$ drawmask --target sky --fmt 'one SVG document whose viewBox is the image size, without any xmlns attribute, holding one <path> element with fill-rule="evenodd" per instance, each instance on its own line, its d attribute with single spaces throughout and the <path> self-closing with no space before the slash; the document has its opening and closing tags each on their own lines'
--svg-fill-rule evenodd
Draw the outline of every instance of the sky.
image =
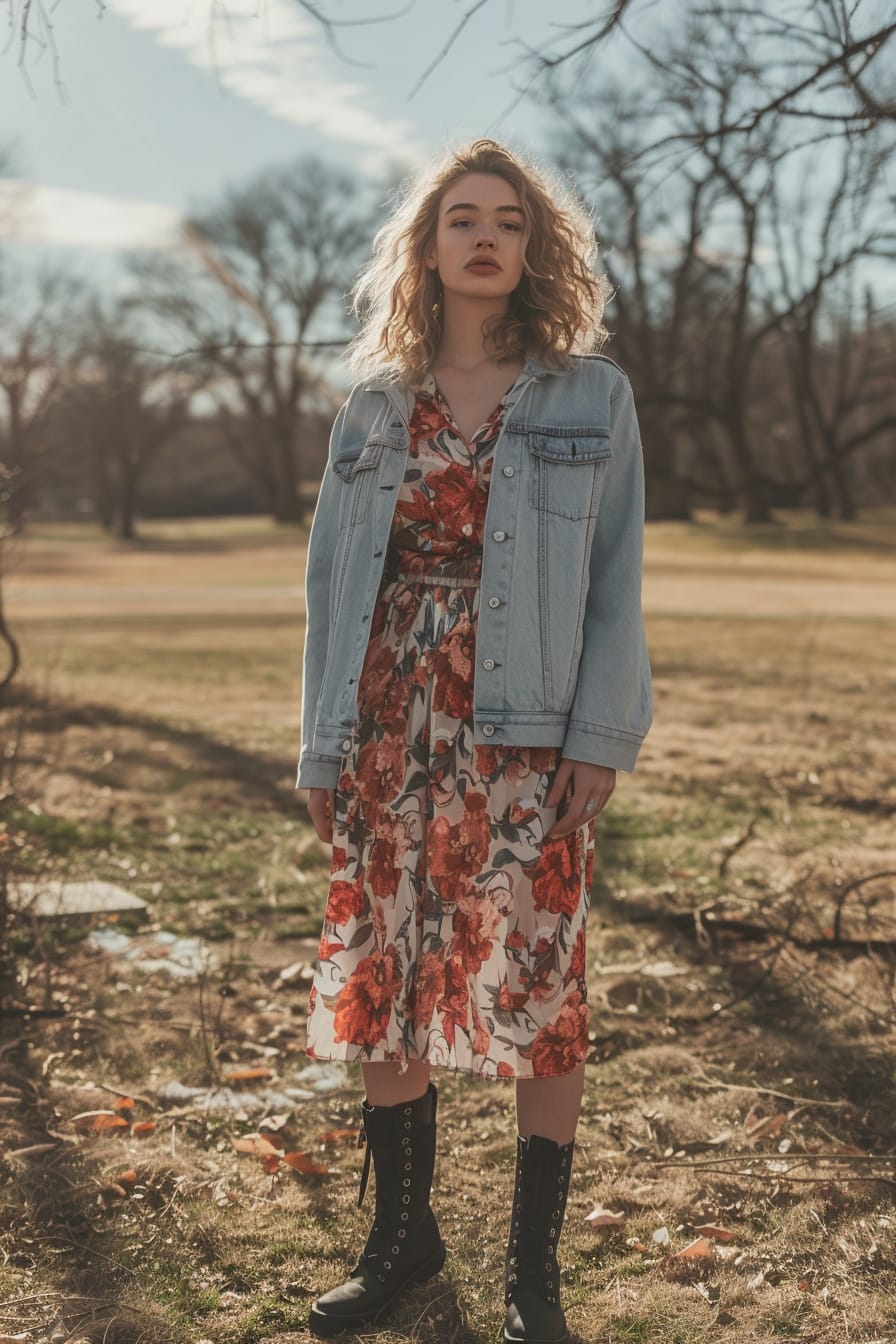
<svg viewBox="0 0 896 1344">
<path fill-rule="evenodd" d="M 485 134 L 537 151 L 543 147 L 543 119 L 536 106 L 515 94 L 522 67 L 515 38 L 540 47 L 563 37 L 547 6 L 536 0 L 489 0 L 477 8 L 445 58 L 437 60 L 472 0 L 322 0 L 319 7 L 333 18 L 398 17 L 334 29 L 339 49 L 334 52 L 321 25 L 295 0 L 59 0 L 53 11 L 53 45 L 33 40 L 23 50 L 15 34 L 8 34 L 0 51 L 0 201 L 0 239 L 28 253 L 60 258 L 101 285 L 114 285 L 122 249 L 174 247 L 181 217 L 210 205 L 227 186 L 237 185 L 268 165 L 291 161 L 303 152 L 321 153 L 338 166 L 376 172 L 399 158 L 410 168 L 451 140 Z M 564 21 L 594 14 L 588 0 L 564 0 Z M 0 7 L 19 11 L 22 0 L 0 0 Z M 416 89 L 428 65 L 436 65 Z"/>
</svg>

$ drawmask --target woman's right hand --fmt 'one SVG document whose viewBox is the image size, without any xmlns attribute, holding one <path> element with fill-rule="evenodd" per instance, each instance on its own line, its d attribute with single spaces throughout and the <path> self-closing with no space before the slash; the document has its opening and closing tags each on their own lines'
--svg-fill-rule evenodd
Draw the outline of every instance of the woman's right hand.
<svg viewBox="0 0 896 1344">
<path fill-rule="evenodd" d="M 327 844 L 332 844 L 333 836 L 333 819 L 335 796 L 335 789 L 329 788 L 311 787 L 309 791 L 309 798 L 307 809 L 318 837 Z"/>
</svg>

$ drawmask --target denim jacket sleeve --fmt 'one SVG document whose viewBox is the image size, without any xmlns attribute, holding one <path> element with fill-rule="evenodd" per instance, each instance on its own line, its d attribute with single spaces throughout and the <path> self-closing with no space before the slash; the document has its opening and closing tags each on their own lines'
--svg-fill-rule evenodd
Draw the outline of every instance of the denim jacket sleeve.
<svg viewBox="0 0 896 1344">
<path fill-rule="evenodd" d="M 631 772 L 653 719 L 651 674 L 641 606 L 641 590 L 644 524 L 644 476 L 643 453 L 632 389 L 627 376 L 623 376 L 611 402 L 611 454 L 589 560 L 589 586 L 586 600 L 581 660 L 562 756 Z"/>
<path fill-rule="evenodd" d="M 331 578 L 337 539 L 335 521 L 338 511 L 338 492 L 340 483 L 332 467 L 332 450 L 340 434 L 348 403 L 346 401 L 337 415 L 330 435 L 330 449 L 309 534 L 305 582 L 306 619 L 301 698 L 301 749 L 296 788 L 335 787 L 340 771 L 341 758 L 313 752 L 313 742 L 316 710 L 323 680 L 329 637 L 329 605 Z"/>
</svg>

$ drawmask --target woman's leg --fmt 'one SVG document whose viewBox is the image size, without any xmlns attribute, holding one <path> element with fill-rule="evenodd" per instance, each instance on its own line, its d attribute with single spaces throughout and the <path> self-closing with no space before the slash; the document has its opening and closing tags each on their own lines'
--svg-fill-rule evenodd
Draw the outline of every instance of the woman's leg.
<svg viewBox="0 0 896 1344">
<path fill-rule="evenodd" d="M 517 1127 L 520 1136 L 527 1139 L 536 1133 L 561 1145 L 566 1144 L 575 1137 L 583 1092 L 585 1067 L 583 1063 L 570 1073 L 556 1077 L 518 1078 L 516 1084 Z"/>
<path fill-rule="evenodd" d="M 407 1070 L 400 1074 L 400 1061 L 363 1061 L 361 1065 L 367 1100 L 372 1106 L 390 1106 L 419 1098 L 427 1091 L 430 1079 L 430 1065 L 428 1061 L 409 1060 Z"/>
</svg>

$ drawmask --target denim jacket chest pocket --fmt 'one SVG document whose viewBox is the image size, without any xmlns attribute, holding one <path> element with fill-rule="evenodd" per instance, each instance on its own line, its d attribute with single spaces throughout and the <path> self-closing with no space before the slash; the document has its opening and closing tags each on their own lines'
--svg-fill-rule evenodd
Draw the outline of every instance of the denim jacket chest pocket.
<svg viewBox="0 0 896 1344">
<path fill-rule="evenodd" d="M 332 465 L 333 470 L 343 483 L 339 503 L 339 528 L 346 524 L 350 527 L 365 515 L 369 503 L 372 481 L 376 474 L 384 449 L 389 446 L 384 436 L 374 433 L 367 439 L 343 441 L 338 446 Z"/>
<path fill-rule="evenodd" d="M 530 473 L 529 504 L 534 509 L 571 520 L 582 520 L 597 515 L 604 479 L 611 456 L 610 427 L 590 426 L 581 430 L 575 429 L 547 431 L 533 430 L 527 436 Z"/>
</svg>

